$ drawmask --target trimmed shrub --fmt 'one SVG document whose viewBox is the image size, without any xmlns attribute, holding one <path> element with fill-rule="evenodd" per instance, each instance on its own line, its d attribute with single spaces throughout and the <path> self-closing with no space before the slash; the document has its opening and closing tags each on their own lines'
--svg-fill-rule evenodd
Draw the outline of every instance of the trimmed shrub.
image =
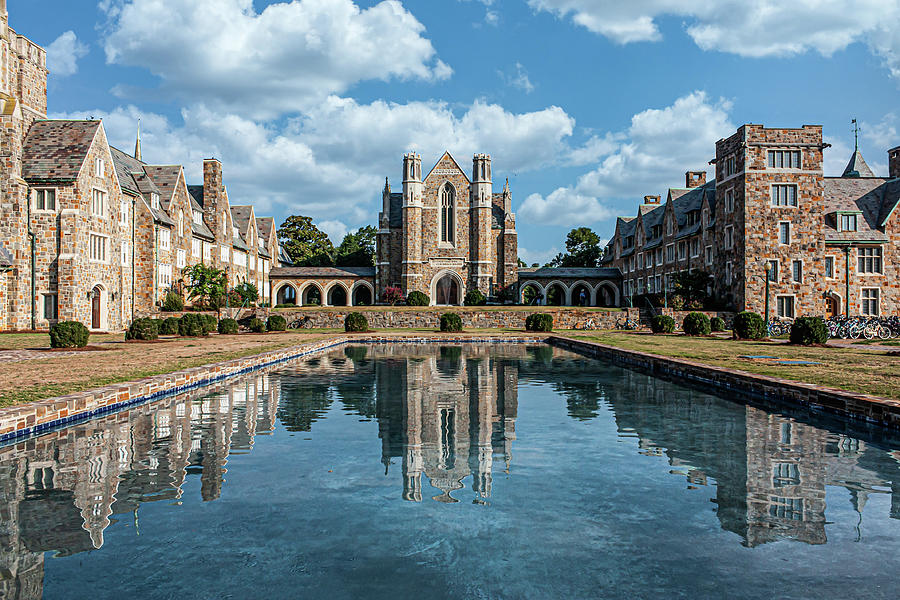
<svg viewBox="0 0 900 600">
<path fill-rule="evenodd" d="M 130 325 L 125 336 L 125 340 L 154 340 L 158 339 L 160 321 L 149 318 L 136 318 Z"/>
<path fill-rule="evenodd" d="M 248 326 L 251 332 L 258 333 L 264 333 L 266 330 L 266 324 L 261 319 L 254 317 L 249 321 Z"/>
<path fill-rule="evenodd" d="M 713 317 L 710 321 L 711 332 L 720 332 L 725 331 L 726 327 L 725 322 L 722 318 L 718 317 Z"/>
<path fill-rule="evenodd" d="M 81 348 L 87 345 L 90 333 L 87 327 L 80 322 L 68 321 L 51 324 L 50 331 L 51 348 Z"/>
<path fill-rule="evenodd" d="M 236 320 L 228 318 L 219 320 L 217 328 L 219 334 L 226 335 L 232 335 L 238 333 L 238 324 Z"/>
<path fill-rule="evenodd" d="M 368 331 L 368 322 L 363 314 L 356 312 L 351 312 L 345 319 L 345 332 L 364 332 Z"/>
<path fill-rule="evenodd" d="M 166 295 L 161 309 L 166 312 L 181 312 L 184 308 L 184 300 L 181 295 L 174 291 L 169 290 Z"/>
<path fill-rule="evenodd" d="M 655 334 L 666 333 L 674 333 L 676 322 L 671 316 L 665 315 L 657 315 L 652 318 L 650 324 L 651 331 Z"/>
<path fill-rule="evenodd" d="M 430 306 L 430 298 L 424 293 L 420 291 L 413 291 L 408 294 L 406 301 L 407 306 Z"/>
<path fill-rule="evenodd" d="M 266 327 L 268 331 L 286 331 L 287 327 L 287 322 L 284 316 L 278 315 L 270 315 L 267 320 Z"/>
<path fill-rule="evenodd" d="M 545 313 L 535 313 L 526 317 L 525 325 L 526 331 L 539 332 L 551 332 L 553 328 L 553 320 L 552 315 Z"/>
<path fill-rule="evenodd" d="M 207 314 L 200 315 L 204 336 L 217 330 L 217 324 L 218 320 L 215 315 Z"/>
<path fill-rule="evenodd" d="M 186 337 L 198 337 L 206 334 L 203 324 L 202 315 L 189 313 L 182 316 L 179 320 L 179 335 Z"/>
<path fill-rule="evenodd" d="M 401 289 L 395 286 L 389 286 L 384 289 L 382 297 L 385 303 L 391 305 L 395 305 L 400 304 L 404 300 Z"/>
<path fill-rule="evenodd" d="M 696 312 L 692 312 L 685 317 L 683 324 L 683 329 L 686 334 L 692 336 L 707 336 L 711 331 L 711 326 L 709 317 L 702 313 Z"/>
<path fill-rule="evenodd" d="M 277 304 L 274 308 L 276 309 L 295 308 L 298 306 L 294 303 L 281 303 L 283 304 Z"/>
<path fill-rule="evenodd" d="M 790 341 L 792 344 L 807 345 L 818 345 L 825 344 L 829 338 L 829 333 L 824 321 L 819 317 L 799 317 L 793 321 L 790 333 Z"/>
<path fill-rule="evenodd" d="M 179 325 L 180 319 L 176 317 L 169 317 L 159 322 L 158 327 L 158 331 L 159 335 L 179 335 Z"/>
<path fill-rule="evenodd" d="M 445 332 L 454 333 L 461 332 L 463 329 L 462 321 L 459 315 L 452 313 L 443 313 L 440 318 L 440 331 Z"/>
<path fill-rule="evenodd" d="M 762 339 L 767 336 L 766 325 L 763 319 L 759 314 L 749 311 L 744 311 L 735 316 L 733 326 L 733 335 L 735 339 L 752 339 L 750 340 Z"/>
<path fill-rule="evenodd" d="M 464 306 L 481 306 L 486 304 L 486 298 L 482 292 L 475 287 L 467 292 L 464 298 Z"/>
</svg>

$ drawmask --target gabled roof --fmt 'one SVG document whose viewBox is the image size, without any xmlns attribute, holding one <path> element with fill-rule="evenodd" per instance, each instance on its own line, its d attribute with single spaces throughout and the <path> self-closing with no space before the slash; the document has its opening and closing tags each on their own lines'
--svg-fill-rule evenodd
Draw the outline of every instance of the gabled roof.
<svg viewBox="0 0 900 600">
<path fill-rule="evenodd" d="M 886 185 L 887 181 L 881 178 L 829 177 L 823 180 L 824 194 L 824 206 L 826 214 L 844 211 L 863 213 L 857 220 L 857 231 L 839 231 L 827 222 L 826 240 L 845 241 L 887 241 L 887 236 L 877 229 L 881 226 L 880 219 L 886 199 L 890 203 L 887 192 L 897 193 L 896 187 Z"/>
<path fill-rule="evenodd" d="M 179 165 L 145 165 L 144 170 L 154 182 L 159 190 L 161 202 L 164 209 L 169 211 L 169 206 L 174 197 L 174 192 L 182 172 L 182 167 Z"/>
<path fill-rule="evenodd" d="M 885 192 L 884 197 L 879 215 L 878 222 L 879 226 L 884 227 L 891 216 L 896 213 L 900 204 L 900 178 L 892 180 L 885 184 Z"/>
<path fill-rule="evenodd" d="M 34 121 L 26 137 L 23 150 L 22 176 L 27 182 L 43 183 L 76 181 L 98 130 L 101 126 L 101 121 L 80 121 L 46 120 L 48 121 Z"/>
<path fill-rule="evenodd" d="M 269 273 L 271 278 L 331 278 L 350 277 L 354 278 L 375 276 L 375 267 L 278 267 L 270 269 Z"/>
<path fill-rule="evenodd" d="M 251 220 L 253 217 L 253 207 L 249 205 L 240 205 L 236 206 L 230 206 L 232 221 L 237 228 L 242 238 L 249 244 L 251 242 L 245 237 L 249 229 Z"/>
<path fill-rule="evenodd" d="M 259 255 L 271 258 L 269 244 L 270 236 L 272 236 L 275 231 L 275 223 L 273 217 L 257 217 L 256 222 L 258 238 L 262 243 L 259 247 Z"/>
<path fill-rule="evenodd" d="M 858 149 L 855 150 L 842 175 L 842 177 L 876 177 L 863 158 Z"/>
<path fill-rule="evenodd" d="M 113 160 L 113 164 L 119 184 L 123 191 L 130 192 L 133 196 L 142 193 L 132 175 L 136 173 L 144 173 L 144 164 L 126 153 L 110 145 L 110 149 Z"/>
<path fill-rule="evenodd" d="M 581 268 L 559 267 L 541 267 L 539 268 L 520 268 L 519 273 L 524 277 L 535 279 L 573 278 L 586 279 L 612 279 L 621 278 L 621 271 L 617 268 Z"/>
<path fill-rule="evenodd" d="M 423 182 L 428 179 L 428 178 L 435 169 L 445 158 L 449 158 L 453 163 L 460 171 L 466 179 L 466 181 L 470 183 L 470 181 L 466 172 L 459 164 L 453 156 L 448 152 L 450 151 L 445 151 L 440 158 L 435 164 L 429 171 L 423 179 Z"/>
<path fill-rule="evenodd" d="M 204 194 L 203 185 L 188 185 L 188 191 L 192 199 L 192 206 L 194 206 L 196 210 L 203 210 L 203 202 Z"/>
</svg>

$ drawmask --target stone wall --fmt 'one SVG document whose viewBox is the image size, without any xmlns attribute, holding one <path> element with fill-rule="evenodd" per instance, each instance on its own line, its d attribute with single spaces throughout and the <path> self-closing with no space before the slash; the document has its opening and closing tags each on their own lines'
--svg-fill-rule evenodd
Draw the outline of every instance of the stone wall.
<svg viewBox="0 0 900 600">
<path fill-rule="evenodd" d="M 704 314 L 711 319 L 717 317 L 723 319 L 727 328 L 731 328 L 735 313 L 727 311 L 720 311 L 698 310 L 697 311 L 685 310 L 677 311 L 670 308 L 659 308 L 658 312 L 664 315 L 671 316 L 675 321 L 677 330 L 683 328 L 683 322 L 686 316 L 694 312 L 698 312 Z"/>
</svg>

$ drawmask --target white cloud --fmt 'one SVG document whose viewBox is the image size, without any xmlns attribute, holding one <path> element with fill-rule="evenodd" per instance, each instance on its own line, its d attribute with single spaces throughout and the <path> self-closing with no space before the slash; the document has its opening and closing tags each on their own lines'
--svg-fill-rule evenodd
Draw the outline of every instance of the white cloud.
<svg viewBox="0 0 900 600">
<path fill-rule="evenodd" d="M 133 146 L 138 117 L 142 118 L 142 148 L 145 161 L 158 164 L 183 164 L 190 183 L 202 181 L 202 159 L 214 156 L 222 160 L 230 199 L 234 204 L 255 204 L 258 214 L 304 214 L 326 222 L 339 221 L 346 227 L 373 223 L 380 206 L 384 176 L 389 175 L 398 189 L 400 164 L 404 151 L 417 150 L 427 160 L 437 160 L 444 149 L 452 151 L 465 169 L 473 152 L 492 152 L 495 173 L 502 174 L 540 168 L 555 162 L 574 126 L 574 120 L 556 106 L 532 113 L 513 114 L 496 105 L 477 102 L 458 112 L 438 102 L 391 104 L 380 101 L 362 105 L 351 99 L 331 97 L 319 107 L 282 125 L 257 123 L 243 116 L 215 110 L 201 104 L 182 109 L 183 124 L 176 124 L 162 116 L 140 112 L 135 106 L 121 107 L 113 111 L 89 110 L 53 116 L 57 118 L 84 118 L 89 115 L 103 119 L 111 143 L 128 152 Z M 414 131 L 408 123 L 418 124 Z"/>
<path fill-rule="evenodd" d="M 321 231 L 327 234 L 334 245 L 336 246 L 340 244 L 345 236 L 348 232 L 348 228 L 341 220 L 327 220 L 319 223 L 317 226 Z"/>
<path fill-rule="evenodd" d="M 74 32 L 70 30 L 63 33 L 47 47 L 47 63 L 52 76 L 63 77 L 74 75 L 78 72 L 78 61 L 89 53 L 88 46 L 80 42 Z"/>
<path fill-rule="evenodd" d="M 574 185 L 558 188 L 545 197 L 538 194 L 529 195 L 518 213 L 531 222 L 567 225 L 578 225 L 594 223 L 611 217 L 610 200 L 622 198 L 640 199 L 647 194 L 663 194 L 666 189 L 680 185 L 686 170 L 710 170 L 707 163 L 715 154 L 715 142 L 733 132 L 737 128 L 729 119 L 730 104 L 727 100 L 710 101 L 704 91 L 697 91 L 678 99 L 671 105 L 662 109 L 649 109 L 635 115 L 628 130 L 593 137 L 575 154 L 583 159 L 594 157 L 599 163 L 594 169 L 580 176 Z"/>
<path fill-rule="evenodd" d="M 495 0 L 475 0 L 485 6 L 485 16 L 484 20 L 487 25 L 496 26 L 499 24 L 500 16 L 499 12 L 491 8 L 495 5 Z M 470 0 L 459 0 L 462 1 L 467 2 Z"/>
<path fill-rule="evenodd" d="M 414 79 L 431 81 L 449 78 L 453 70 L 439 59 L 431 42 L 423 36 L 425 28 L 398 0 L 386 0 L 362 10 L 351 0 L 296 0 L 274 4 L 257 13 L 251 0 L 107 0 L 101 5 L 109 19 L 105 48 L 107 61 L 113 63 L 146 68 L 161 79 L 161 91 L 213 107 L 269 118 L 286 113 L 297 112 L 334 93 L 342 93 L 362 80 Z M 136 94 L 138 90 L 118 89 L 120 95 Z"/>
<path fill-rule="evenodd" d="M 749 57 L 782 56 L 814 51 L 829 56 L 855 42 L 865 42 L 882 59 L 895 77 L 900 78 L 900 35 L 894 25 L 900 17 L 900 0 L 797 0 L 790 2 L 779 0 L 647 0 L 639 2 L 623 2 L 619 0 L 527 0 L 532 9 L 551 12 L 562 18 L 569 17 L 577 24 L 620 44 L 645 41 L 658 41 L 662 38 L 657 21 L 663 16 L 686 18 L 685 30 L 701 49 L 727 52 Z"/>
<path fill-rule="evenodd" d="M 546 264 L 556 256 L 560 251 L 556 246 L 544 251 L 532 251 L 519 245 L 518 250 L 519 256 L 529 267 L 534 264 L 542 265 Z"/>
<path fill-rule="evenodd" d="M 510 73 L 505 73 L 499 70 L 498 73 L 506 85 L 519 89 L 528 94 L 534 91 L 535 87 L 529 79 L 527 72 L 522 64 L 517 62 L 512 72 Z"/>
<path fill-rule="evenodd" d="M 880 122 L 872 124 L 863 121 L 860 123 L 861 137 L 872 144 L 875 148 L 885 151 L 900 144 L 900 135 L 898 135 L 898 125 L 900 125 L 900 118 L 894 111 L 884 116 Z"/>
</svg>

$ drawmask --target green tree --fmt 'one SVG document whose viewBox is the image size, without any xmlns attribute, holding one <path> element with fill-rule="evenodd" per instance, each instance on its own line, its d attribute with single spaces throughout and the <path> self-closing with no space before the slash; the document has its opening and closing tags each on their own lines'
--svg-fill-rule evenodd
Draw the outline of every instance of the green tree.
<svg viewBox="0 0 900 600">
<path fill-rule="evenodd" d="M 673 278 L 674 294 L 681 296 L 684 300 L 684 307 L 690 309 L 695 309 L 702 308 L 708 297 L 707 290 L 712 282 L 712 278 L 709 273 L 699 270 L 692 271 L 694 272 L 682 271 L 674 274 Z"/>
<path fill-rule="evenodd" d="M 374 266 L 377 227 L 370 225 L 346 235 L 337 249 L 335 263 L 338 266 L 366 267 Z"/>
<path fill-rule="evenodd" d="M 255 305 L 259 298 L 259 293 L 257 288 L 253 283 L 247 282 L 242 282 L 235 287 L 233 291 L 240 297 L 242 306 L 245 302 L 249 306 Z"/>
<path fill-rule="evenodd" d="M 580 227 L 570 231 L 567 236 L 566 241 L 566 248 L 567 252 L 564 256 L 562 266 L 569 267 L 586 267 L 593 268 L 598 266 L 602 255 L 602 249 L 599 236 L 591 229 L 587 227 Z"/>
<path fill-rule="evenodd" d="M 526 268 L 528 267 L 527 263 L 520 258 L 517 259 L 518 263 L 518 267 L 521 268 Z"/>
<path fill-rule="evenodd" d="M 335 249 L 328 236 L 314 225 L 310 217 L 295 215 L 287 218 L 277 231 L 280 244 L 285 250 L 293 263 L 298 266 L 330 266 L 334 264 Z"/>
<path fill-rule="evenodd" d="M 188 297 L 197 304 L 209 305 L 212 299 L 224 296 L 226 288 L 226 272 L 200 263 L 183 269 L 183 274 L 186 281 Z"/>
</svg>

